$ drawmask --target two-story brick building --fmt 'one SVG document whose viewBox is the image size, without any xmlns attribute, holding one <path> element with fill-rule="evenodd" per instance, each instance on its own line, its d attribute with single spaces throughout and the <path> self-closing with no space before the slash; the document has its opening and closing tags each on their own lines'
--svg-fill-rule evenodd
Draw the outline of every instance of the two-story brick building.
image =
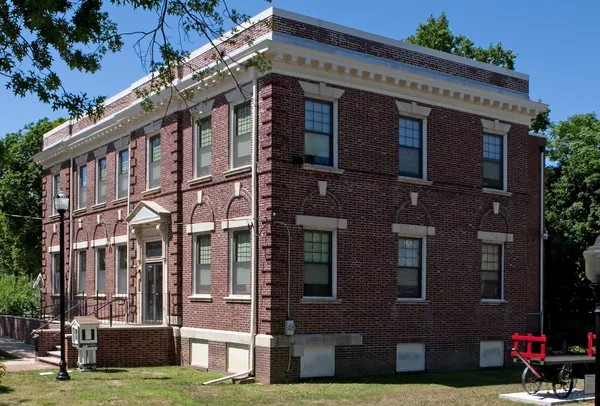
<svg viewBox="0 0 600 406">
<path fill-rule="evenodd" d="M 106 116 L 95 122 L 87 118 L 65 124 L 45 135 L 43 151 L 35 158 L 44 165 L 43 244 L 44 289 L 49 304 L 57 291 L 58 227 L 51 200 L 60 188 L 72 198 L 68 213 L 66 266 L 70 298 L 108 301 L 119 296 L 128 298 L 128 322 L 136 324 L 158 323 L 172 326 L 179 363 L 244 375 L 250 372 L 266 383 L 316 376 L 341 376 L 502 365 L 510 333 L 536 329 L 540 308 L 543 138 L 528 133 L 529 120 L 547 106 L 529 99 L 529 77 L 520 73 L 272 8 L 253 18 L 269 24 L 247 24 L 238 35 L 254 40 L 218 43 L 219 52 L 231 61 L 229 73 L 194 81 L 191 69 L 184 68 L 174 87 L 196 91 L 192 103 L 170 98 L 170 92 L 153 95 L 154 112 L 144 111 L 134 92 L 148 82 L 146 77 L 107 101 Z M 268 71 L 244 68 L 244 61 L 258 52 L 266 54 L 273 63 Z M 190 64 L 199 67 L 212 63 L 213 48 L 208 45 L 192 53 Z"/>
</svg>

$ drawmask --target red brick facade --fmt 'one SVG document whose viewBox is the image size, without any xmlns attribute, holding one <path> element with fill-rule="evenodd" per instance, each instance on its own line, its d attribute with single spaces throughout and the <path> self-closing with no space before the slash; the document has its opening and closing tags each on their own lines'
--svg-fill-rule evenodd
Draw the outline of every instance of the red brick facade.
<svg viewBox="0 0 600 406">
<path fill-rule="evenodd" d="M 397 344 L 422 344 L 425 370 L 479 367 L 481 342 L 506 343 L 511 333 L 533 328 L 527 322 L 539 312 L 540 152 L 545 140 L 528 134 L 528 118 L 544 106 L 527 100 L 528 82 L 524 76 L 399 47 L 335 30 L 335 26 L 318 28 L 305 19 L 274 10 L 272 32 L 305 40 L 308 51 L 313 42 L 371 55 L 466 80 L 460 89 L 440 82 L 410 82 L 397 67 L 399 79 L 376 72 L 363 73 L 322 60 L 283 54 L 273 45 L 273 71 L 258 73 L 257 83 L 257 220 L 252 232 L 258 235 L 254 373 L 262 382 L 283 382 L 309 375 L 311 351 L 332 350 L 335 376 L 395 373 L 397 369 Z M 161 362 L 192 363 L 215 371 L 237 371 L 233 358 L 241 356 L 236 346 L 250 343 L 250 298 L 232 295 L 231 232 L 234 223 L 244 229 L 253 210 L 251 170 L 231 171 L 232 129 L 235 83 L 225 80 L 209 89 L 198 106 L 209 106 L 208 110 L 177 108 L 167 114 L 132 117 L 133 123 L 117 136 L 110 130 L 104 135 L 80 121 L 72 129 L 91 139 L 89 148 L 78 144 L 72 161 L 53 145 L 69 128 L 51 134 L 39 159 L 46 167 L 43 196 L 44 289 L 51 293 L 51 255 L 58 243 L 57 217 L 51 215 L 53 174 L 61 173 L 61 187 L 77 201 L 77 163 L 87 162 L 87 207 L 68 213 L 66 265 L 72 297 L 77 289 L 77 249 L 86 250 L 86 295 L 95 295 L 96 250 L 105 248 L 105 294 L 99 299 L 108 303 L 116 295 L 117 245 L 129 241 L 127 281 L 128 322 L 145 323 L 150 316 L 148 269 L 162 269 L 162 314 L 152 321 L 175 326 L 154 336 L 126 342 L 141 349 L 134 359 L 115 357 L 128 365 L 139 365 L 143 357 L 156 359 L 156 348 L 166 352 Z M 337 118 L 336 168 L 303 164 L 305 145 L 305 99 L 315 91 L 322 92 L 324 100 L 335 101 Z M 334 294 L 328 301 L 304 297 L 304 231 L 334 223 Z M 397 300 L 398 229 L 424 232 L 424 296 L 416 300 Z M 426 111 L 426 178 L 414 180 L 399 178 L 399 122 L 409 108 Z M 483 188 L 483 134 L 491 124 L 506 141 L 506 189 L 497 192 Z M 482 300 L 482 243 L 488 238 L 503 238 L 502 293 L 497 300 Z M 195 179 L 195 118 L 211 115 L 212 155 L 210 177 Z M 195 231 L 210 233 L 210 295 L 193 294 Z M 160 188 L 147 190 L 148 139 L 157 132 L 160 136 Z M 129 147 L 129 196 L 116 200 L 117 152 Z M 106 203 L 95 205 L 97 157 L 107 157 Z M 156 260 L 145 256 L 148 241 L 162 241 L 162 255 Z M 288 314 L 296 325 L 292 346 L 283 331 Z M 100 338 L 105 341 L 133 340 L 106 328 Z M 111 111 L 127 111 L 129 96 L 122 96 Z M 243 72 L 238 81 L 244 89 L 252 85 L 252 76 Z M 247 31 L 255 39 L 263 38 L 267 30 L 254 27 Z M 99 347 L 98 364 L 118 366 L 103 355 Z M 525 95 L 507 99 L 498 87 Z M 487 88 L 485 95 L 469 85 L 474 81 Z M 288 239 L 285 224 L 290 230 L 290 271 L 288 276 Z M 206 52 L 194 60 L 201 65 Z"/>
</svg>

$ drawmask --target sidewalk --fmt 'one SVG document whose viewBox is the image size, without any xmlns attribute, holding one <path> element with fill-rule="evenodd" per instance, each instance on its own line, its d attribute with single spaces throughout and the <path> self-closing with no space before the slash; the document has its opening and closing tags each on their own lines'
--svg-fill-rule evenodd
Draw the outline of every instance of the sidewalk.
<svg viewBox="0 0 600 406">
<path fill-rule="evenodd" d="M 6 367 L 8 372 L 14 372 L 30 370 L 47 369 L 51 369 L 53 366 L 37 361 L 36 359 L 34 351 L 32 346 L 28 344 L 2 336 L 0 336 L 0 349 L 15 356 L 20 357 L 17 359 L 2 361 Z"/>
</svg>

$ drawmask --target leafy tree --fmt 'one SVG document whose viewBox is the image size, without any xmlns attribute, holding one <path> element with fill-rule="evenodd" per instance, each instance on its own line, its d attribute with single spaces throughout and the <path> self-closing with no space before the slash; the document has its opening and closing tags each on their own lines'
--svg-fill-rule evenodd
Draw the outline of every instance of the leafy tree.
<svg viewBox="0 0 600 406">
<path fill-rule="evenodd" d="M 0 166 L 0 272 L 6 274 L 36 276 L 42 270 L 40 261 L 41 255 L 41 189 L 42 171 L 40 166 L 32 161 L 32 156 L 42 150 L 43 134 L 60 124 L 63 120 L 59 119 L 51 122 L 47 119 L 43 119 L 34 124 L 30 124 L 18 132 L 7 134 L 0 142 L 3 161 Z"/>
<path fill-rule="evenodd" d="M 586 324 L 592 324 L 593 295 L 584 271 L 583 251 L 594 242 L 595 238 L 600 234 L 600 122 L 595 113 L 575 115 L 551 127 L 548 145 L 548 158 L 555 164 L 547 168 L 546 201 L 546 223 L 549 234 L 546 250 L 546 306 L 551 330 L 558 331 L 576 328 L 576 334 L 582 338 Z"/>
<path fill-rule="evenodd" d="M 409 36 L 405 41 L 414 44 L 487 63 L 513 70 L 515 61 L 517 55 L 511 50 L 505 50 L 499 41 L 497 44 L 491 44 L 486 48 L 475 46 L 472 40 L 463 35 L 454 35 L 450 29 L 449 24 L 449 20 L 443 11 L 439 17 L 430 16 L 425 23 L 419 24 L 414 35 Z"/>
<path fill-rule="evenodd" d="M 33 287 L 33 279 L 25 276 L 16 277 L 11 275 L 0 275 L 0 314 L 6 314 L 18 316 L 39 315 L 40 297 L 40 290 Z"/>
<path fill-rule="evenodd" d="M 248 20 L 248 16 L 228 7 L 225 0 L 84 0 L 73 2 L 62 0 L 5 0 L 0 3 L 0 76 L 5 78 L 7 88 L 20 97 L 31 93 L 55 109 L 66 109 L 71 116 L 78 118 L 85 114 L 100 116 L 103 111 L 104 96 L 89 97 L 85 92 L 73 93 L 64 88 L 62 79 L 56 72 L 56 65 L 63 62 L 69 69 L 89 73 L 97 72 L 101 67 L 103 57 L 108 53 L 118 52 L 123 47 L 125 35 L 134 36 L 136 49 L 147 71 L 154 72 L 152 86 L 139 95 L 147 98 L 150 92 L 159 91 L 168 86 L 175 78 L 180 67 L 185 64 L 188 53 L 184 46 L 191 44 L 196 37 L 212 43 L 223 35 L 225 26 L 230 23 L 236 25 Z M 156 15 L 156 20 L 150 29 L 127 33 L 122 33 L 107 11 L 110 6 L 128 8 L 132 13 L 147 12 L 143 15 Z M 215 51 L 215 59 L 227 63 L 232 60 Z M 174 23 L 176 30 L 170 30 L 170 22 Z"/>
</svg>

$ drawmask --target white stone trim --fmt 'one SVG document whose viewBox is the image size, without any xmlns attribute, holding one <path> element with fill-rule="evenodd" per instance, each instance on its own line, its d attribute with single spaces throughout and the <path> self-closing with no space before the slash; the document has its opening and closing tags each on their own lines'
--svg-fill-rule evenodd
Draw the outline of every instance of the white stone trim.
<svg viewBox="0 0 600 406">
<path fill-rule="evenodd" d="M 296 215 L 296 225 L 305 227 L 316 230 L 336 230 L 340 229 L 344 230 L 348 228 L 347 219 L 326 217 L 312 216 L 300 215 Z"/>
<path fill-rule="evenodd" d="M 114 141 L 114 148 L 117 150 L 121 150 L 127 148 L 129 143 L 130 137 L 128 134 L 127 136 L 121 137 Z"/>
<path fill-rule="evenodd" d="M 55 246 L 51 246 L 48 248 L 48 252 L 53 253 L 61 252 L 60 251 L 60 246 L 58 245 L 53 245 Z"/>
<path fill-rule="evenodd" d="M 108 245 L 108 241 L 107 238 L 104 238 L 100 239 L 92 240 L 90 246 L 93 248 L 100 248 L 104 247 Z"/>
<path fill-rule="evenodd" d="M 73 250 L 87 249 L 88 247 L 88 242 L 86 241 L 82 241 L 84 242 L 78 242 L 73 244 Z"/>
<path fill-rule="evenodd" d="M 200 222 L 202 223 L 197 223 L 187 224 L 186 227 L 186 234 L 205 233 L 214 231 L 215 227 L 215 226 L 214 222 Z"/>
<path fill-rule="evenodd" d="M 332 87 L 322 82 L 318 84 L 302 81 L 298 81 L 303 90 L 306 95 L 315 97 L 320 98 L 324 98 L 337 99 L 341 98 L 345 91 L 342 89 Z"/>
<path fill-rule="evenodd" d="M 162 124 L 162 119 L 158 119 L 160 120 L 156 120 L 149 124 L 143 127 L 144 134 L 147 136 L 152 135 L 156 132 L 159 132 Z"/>
<path fill-rule="evenodd" d="M 241 91 L 238 86 L 233 90 L 225 94 L 226 99 L 229 104 L 237 104 L 242 103 L 246 101 L 250 101 L 252 96 L 252 85 L 251 83 L 241 87 Z"/>
<path fill-rule="evenodd" d="M 77 166 L 78 167 L 88 163 L 87 162 L 88 153 L 85 153 L 75 158 L 75 162 Z"/>
<path fill-rule="evenodd" d="M 105 156 L 107 152 L 107 145 L 104 145 L 98 148 L 93 151 L 94 158 L 97 160 Z"/>
<path fill-rule="evenodd" d="M 123 244 L 128 242 L 128 236 L 126 233 L 125 235 L 121 235 L 113 237 L 112 236 L 111 243 L 112 244 Z"/>
<path fill-rule="evenodd" d="M 396 100 L 396 104 L 399 111 L 401 115 L 405 115 L 420 118 L 425 118 L 429 116 L 431 111 L 431 108 L 419 105 L 415 102 L 408 103 Z"/>
<path fill-rule="evenodd" d="M 224 230 L 241 229 L 245 228 L 250 229 L 252 222 L 251 216 L 244 216 L 246 217 L 241 217 L 223 220 L 222 219 L 221 225 L 221 229 Z"/>
<path fill-rule="evenodd" d="M 485 242 L 498 243 L 513 242 L 514 238 L 514 235 L 510 233 L 491 232 L 485 231 L 478 231 L 477 235 L 477 239 Z"/>
<path fill-rule="evenodd" d="M 498 120 L 492 120 L 480 119 L 483 127 L 485 133 L 486 132 L 503 135 L 508 133 L 511 127 L 511 124 L 502 123 Z"/>
<path fill-rule="evenodd" d="M 410 224 L 392 223 L 392 232 L 406 237 L 418 237 L 435 236 L 435 227 L 430 226 L 414 225 Z"/>
<path fill-rule="evenodd" d="M 210 116 L 214 102 L 214 99 L 211 99 L 201 102 L 190 108 L 190 113 L 192 114 L 194 121 L 203 118 Z"/>
</svg>

